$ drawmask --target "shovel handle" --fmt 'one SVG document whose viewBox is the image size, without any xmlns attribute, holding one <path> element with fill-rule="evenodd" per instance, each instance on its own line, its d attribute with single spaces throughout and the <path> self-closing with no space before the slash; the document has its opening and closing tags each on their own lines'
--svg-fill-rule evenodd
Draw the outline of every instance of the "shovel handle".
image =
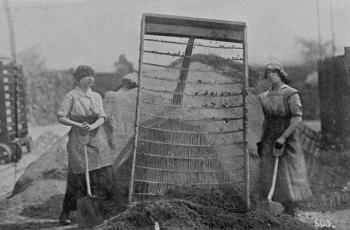
<svg viewBox="0 0 350 230">
<path fill-rule="evenodd" d="M 279 157 L 275 157 L 274 166 L 272 181 L 272 182 L 269 193 L 267 199 L 267 200 L 271 202 L 273 194 L 274 194 L 276 181 L 278 167 Z"/>
<path fill-rule="evenodd" d="M 86 178 L 87 190 L 88 196 L 92 197 L 91 189 L 90 184 L 89 170 L 88 161 L 87 148 L 85 144 L 83 146 L 84 150 L 85 166 L 85 174 Z"/>
</svg>

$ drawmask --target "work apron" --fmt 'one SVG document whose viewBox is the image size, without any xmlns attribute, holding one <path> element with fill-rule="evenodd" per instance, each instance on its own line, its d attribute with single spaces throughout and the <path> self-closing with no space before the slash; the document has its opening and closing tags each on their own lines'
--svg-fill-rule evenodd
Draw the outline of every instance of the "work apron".
<svg viewBox="0 0 350 230">
<path fill-rule="evenodd" d="M 95 170 L 103 167 L 112 165 L 112 161 L 111 152 L 107 141 L 102 139 L 101 136 L 102 127 L 100 127 L 88 133 L 90 139 L 86 145 L 88 160 L 89 171 Z M 76 127 L 72 127 L 68 134 L 69 138 L 67 145 L 68 157 L 68 161 L 69 167 L 72 173 L 77 174 L 81 174 L 85 173 L 84 145 L 80 143 L 79 139 L 87 133 L 82 133 L 82 130 Z M 80 123 L 87 122 L 92 125 L 98 118 L 80 117 L 71 117 L 70 119 Z"/>
</svg>

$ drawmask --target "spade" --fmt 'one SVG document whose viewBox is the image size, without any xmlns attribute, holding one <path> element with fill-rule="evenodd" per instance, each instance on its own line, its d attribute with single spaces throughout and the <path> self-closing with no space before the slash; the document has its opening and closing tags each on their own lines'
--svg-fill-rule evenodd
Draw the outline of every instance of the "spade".
<svg viewBox="0 0 350 230">
<path fill-rule="evenodd" d="M 103 217 L 100 212 L 101 208 L 101 199 L 97 197 L 92 195 L 91 190 L 90 184 L 89 169 L 88 162 L 87 149 L 86 145 L 89 141 L 89 132 L 87 135 L 81 136 L 79 138 L 80 143 L 83 144 L 84 151 L 85 165 L 85 172 L 87 191 L 87 196 L 78 199 L 77 204 L 77 218 L 79 226 L 82 229 L 91 228 L 102 223 L 103 221 Z"/>
</svg>

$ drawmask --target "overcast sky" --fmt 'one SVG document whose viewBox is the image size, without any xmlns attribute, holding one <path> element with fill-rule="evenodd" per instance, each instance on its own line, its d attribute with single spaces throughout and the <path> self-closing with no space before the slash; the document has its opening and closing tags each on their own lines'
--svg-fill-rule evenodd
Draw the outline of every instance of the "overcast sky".
<svg viewBox="0 0 350 230">
<path fill-rule="evenodd" d="M 37 47 L 45 58 L 49 67 L 60 69 L 74 67 L 82 63 L 92 65 L 99 71 L 110 71 L 114 63 L 120 54 L 125 54 L 137 66 L 139 41 L 140 21 L 142 13 L 156 13 L 185 16 L 229 20 L 246 22 L 248 27 L 249 62 L 263 64 L 270 60 L 279 60 L 283 62 L 295 62 L 301 59 L 296 44 L 296 37 L 318 40 L 317 27 L 316 0 L 9 0 L 14 20 L 17 49 L 18 53 L 32 47 Z M 335 42 L 337 46 L 337 53 L 342 55 L 344 46 L 350 46 L 350 0 L 333 0 Z M 320 0 L 321 33 L 323 42 L 331 39 L 330 14 L 330 0 Z M 0 56 L 10 56 L 10 50 L 7 24 L 2 0 L 0 18 Z"/>
</svg>

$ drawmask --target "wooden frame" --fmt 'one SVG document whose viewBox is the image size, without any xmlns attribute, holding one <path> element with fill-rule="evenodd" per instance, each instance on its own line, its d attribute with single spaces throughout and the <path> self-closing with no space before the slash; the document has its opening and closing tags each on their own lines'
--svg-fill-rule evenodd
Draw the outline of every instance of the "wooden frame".
<svg viewBox="0 0 350 230">
<path fill-rule="evenodd" d="M 246 205 L 249 210 L 250 206 L 250 186 L 249 163 L 249 154 L 247 148 L 247 121 L 246 100 L 248 80 L 247 31 L 246 23 L 196 18 L 183 17 L 155 14 L 144 14 L 141 22 L 140 43 L 139 60 L 138 83 L 138 88 L 136 105 L 135 136 L 133 150 L 131 176 L 129 191 L 129 201 L 131 202 L 133 198 L 134 188 L 134 181 L 136 160 L 137 148 L 137 144 L 139 140 L 139 130 L 140 108 L 141 94 L 142 88 L 140 84 L 141 82 L 141 74 L 143 70 L 144 38 L 145 35 L 151 35 L 190 38 L 189 43 L 191 43 L 191 38 L 211 40 L 236 43 L 242 44 L 243 48 L 243 57 L 244 76 L 242 84 L 243 112 L 242 127 L 244 159 L 244 179 L 246 195 Z M 186 54 L 184 57 L 186 63 Z M 188 67 L 183 69 L 186 71 Z M 185 53 L 188 53 L 187 48 Z M 180 81 L 182 81 L 180 75 Z"/>
<path fill-rule="evenodd" d="M 0 62 L 0 127 L 1 125 L 0 134 L 0 143 L 9 147 L 14 152 L 21 148 L 12 147 L 16 145 L 20 146 L 25 144 L 29 152 L 31 148 L 31 139 L 28 133 L 27 114 L 25 104 L 25 97 L 24 78 L 23 73 L 21 68 L 11 63 L 6 65 Z M 16 152 L 16 156 L 21 156 L 21 150 L 20 153 Z"/>
</svg>

